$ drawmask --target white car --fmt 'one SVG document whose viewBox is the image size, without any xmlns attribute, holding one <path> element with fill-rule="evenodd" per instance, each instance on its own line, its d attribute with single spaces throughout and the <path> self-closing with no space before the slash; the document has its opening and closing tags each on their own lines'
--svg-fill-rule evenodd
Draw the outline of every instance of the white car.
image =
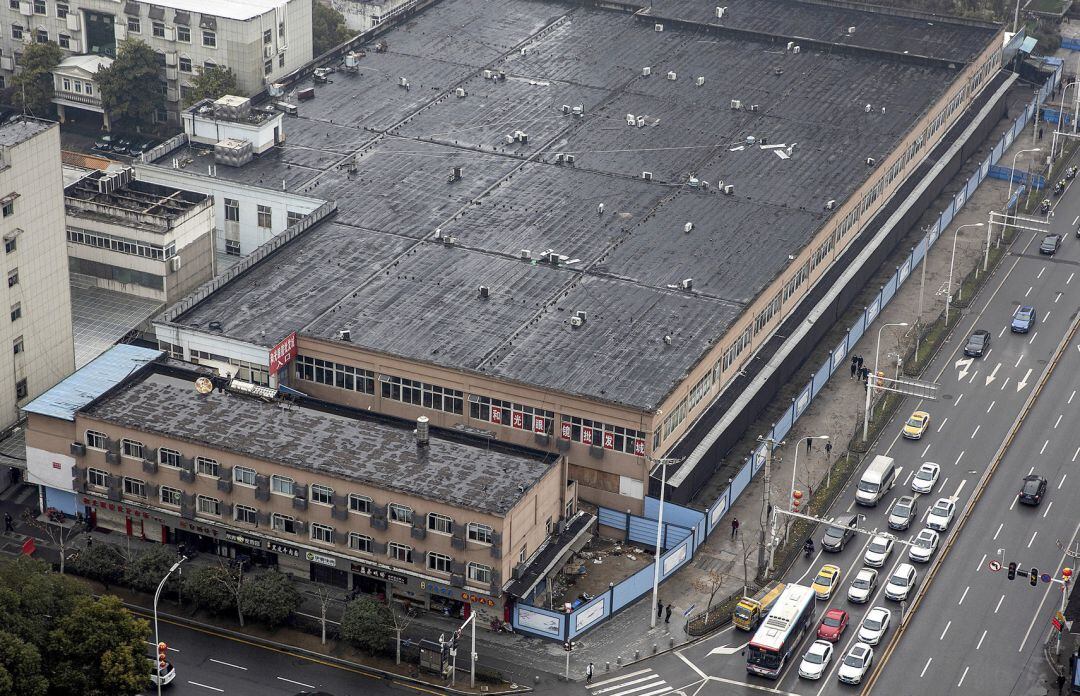
<svg viewBox="0 0 1080 696">
<path fill-rule="evenodd" d="M 936 463 L 930 462 L 925 462 L 920 467 L 913 477 L 911 484 L 911 488 L 915 493 L 927 494 L 931 493 L 938 480 L 940 472 L 940 467 Z"/>
<path fill-rule="evenodd" d="M 938 547 L 940 537 L 938 532 L 928 529 L 922 529 L 914 539 L 908 549 L 908 556 L 911 561 L 915 562 L 924 563 L 928 562 Z"/>
<path fill-rule="evenodd" d="M 866 566 L 874 568 L 881 568 L 889 558 L 893 550 L 894 544 L 894 536 L 887 534 L 880 534 L 873 537 L 867 547 L 864 557 L 864 562 Z"/>
<path fill-rule="evenodd" d="M 941 532 L 946 531 L 954 516 L 956 504 L 952 499 L 946 498 L 940 498 L 935 502 L 926 519 L 926 526 L 933 530 Z"/>
<path fill-rule="evenodd" d="M 895 568 L 885 587 L 884 593 L 886 598 L 895 601 L 903 601 L 907 599 L 911 591 L 915 587 L 917 575 L 915 569 L 910 563 L 902 563 Z"/>
<path fill-rule="evenodd" d="M 849 601 L 859 604 L 866 603 L 876 588 L 878 580 L 878 571 L 867 568 L 862 568 L 850 584 L 847 595 Z"/>
<path fill-rule="evenodd" d="M 856 642 L 845 655 L 842 661 L 837 674 L 839 680 L 844 683 L 851 684 L 859 684 L 871 666 L 874 654 L 871 646 L 862 642 Z"/>
<path fill-rule="evenodd" d="M 866 643 L 870 645 L 877 645 L 885 634 L 889 627 L 891 619 L 891 612 L 884 607 L 873 607 L 868 613 L 867 613 L 862 622 L 857 634 L 858 640 Z"/>
<path fill-rule="evenodd" d="M 804 655 L 799 667 L 798 673 L 800 677 L 808 679 L 818 679 L 823 675 L 831 661 L 833 654 L 833 645 L 826 640 L 815 640 Z"/>
</svg>

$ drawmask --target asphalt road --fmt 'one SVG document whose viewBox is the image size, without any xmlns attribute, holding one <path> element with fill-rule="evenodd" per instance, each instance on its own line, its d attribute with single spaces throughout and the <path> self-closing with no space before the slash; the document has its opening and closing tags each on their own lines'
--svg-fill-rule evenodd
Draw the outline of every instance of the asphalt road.
<svg viewBox="0 0 1080 696">
<path fill-rule="evenodd" d="M 877 682 L 873 693 L 1025 693 L 1045 672 L 1039 649 L 1060 596 L 1050 584 L 1032 588 L 1023 577 L 1010 584 L 1004 574 L 985 571 L 986 563 L 1004 548 L 1004 560 L 1059 573 L 1062 555 L 1055 543 L 1076 536 L 1076 486 L 1080 486 L 1080 471 L 1066 475 L 1080 457 L 1080 417 L 1071 412 L 1073 402 L 1080 411 L 1080 350 L 1071 346 L 1033 409 L 930 588 Z M 908 541 L 923 528 L 927 511 L 940 496 L 954 499 L 959 516 L 1065 335 L 1076 312 L 1080 295 L 1080 241 L 1073 234 L 1080 220 L 1080 195 L 1072 187 L 1056 204 L 1050 229 L 1065 236 L 1062 247 L 1053 258 L 1038 254 L 1042 233 L 1024 232 L 988 286 L 956 328 L 952 338 L 925 374 L 940 385 L 937 401 L 908 400 L 890 424 L 872 454 L 889 454 L 902 469 L 895 487 L 874 509 L 854 505 L 855 475 L 827 515 L 851 511 L 865 515 L 863 529 L 887 530 L 886 517 L 894 498 L 910 493 L 910 479 L 923 461 L 936 461 L 942 468 L 934 493 L 917 496 L 919 520 L 897 538 Z M 761 692 L 821 695 L 858 692 L 835 679 L 840 657 L 855 641 L 856 630 L 867 610 L 880 605 L 892 611 L 892 626 L 877 650 L 879 657 L 897 630 L 901 606 L 883 597 L 884 585 L 895 566 L 908 560 L 905 547 L 898 544 L 879 574 L 879 585 L 868 603 L 856 606 L 846 599 L 848 584 L 860 568 L 869 537 L 858 535 L 838 554 L 819 553 L 810 561 L 799 559 L 784 580 L 809 585 L 821 564 L 834 562 L 844 573 L 829 602 L 817 601 L 817 617 L 833 606 L 850 612 L 850 627 L 836 646 L 834 661 L 820 682 L 808 682 L 797 677 L 797 663 L 814 636 L 807 635 L 777 682 L 746 675 L 742 650 L 751 635 L 730 628 L 687 648 L 609 673 L 597 673 L 589 696 L 659 696 L 670 693 L 752 694 Z M 1033 469 L 1050 480 L 1047 498 L 1038 509 L 1010 509 L 1022 477 Z M 961 353 L 967 334 L 977 327 L 992 332 L 991 350 L 983 358 L 967 361 Z M 908 441 L 899 437 L 905 420 L 917 408 L 931 412 L 931 426 L 921 441 Z M 1007 329 L 1014 309 L 1021 304 L 1035 305 L 1040 319 L 1029 334 L 1013 334 Z M 921 584 L 931 565 L 915 564 Z M 940 543 L 957 530 L 956 518 Z M 948 245 L 940 243 L 932 253 L 947 253 Z"/>
<path fill-rule="evenodd" d="M 440 694 L 438 690 L 389 683 L 327 662 L 319 662 L 282 651 L 275 651 L 255 644 L 210 632 L 161 621 L 159 637 L 169 645 L 169 658 L 177 671 L 174 681 L 163 688 L 163 692 L 175 696 L 212 696 L 219 694 L 242 696 L 287 696 L 318 691 L 337 696 L 368 695 Z M 147 696 L 156 696 L 156 688 L 142 692 Z M 153 650 L 152 644 L 147 645 L 148 656 Z"/>
</svg>

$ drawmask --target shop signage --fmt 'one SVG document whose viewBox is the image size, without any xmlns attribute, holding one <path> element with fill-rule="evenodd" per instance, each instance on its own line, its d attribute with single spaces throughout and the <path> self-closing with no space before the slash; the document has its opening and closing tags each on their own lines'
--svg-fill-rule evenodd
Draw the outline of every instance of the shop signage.
<svg viewBox="0 0 1080 696">
<path fill-rule="evenodd" d="M 408 585 L 408 577 L 404 575 L 376 568 L 355 563 L 351 563 L 351 572 L 365 576 L 388 581 L 403 585 Z"/>
<path fill-rule="evenodd" d="M 224 538 L 228 541 L 257 548 L 261 548 L 262 542 L 258 539 L 247 537 L 237 533 L 225 531 Z"/>
<path fill-rule="evenodd" d="M 567 440 L 571 439 L 572 433 L 572 424 L 568 422 L 564 422 L 561 426 L 561 437 Z"/>
<path fill-rule="evenodd" d="M 473 604 L 480 604 L 490 606 L 494 606 L 495 602 L 494 600 L 466 592 L 462 592 L 460 596 L 462 601 Z"/>
<path fill-rule="evenodd" d="M 534 432 L 542 434 L 546 432 L 547 423 L 545 418 L 538 416 L 534 416 Z"/>
<path fill-rule="evenodd" d="M 184 521 L 180 521 L 178 525 L 181 528 L 193 531 L 199 534 L 217 537 L 219 534 L 217 529 L 207 526 Z"/>
<path fill-rule="evenodd" d="M 105 501 L 83 496 L 82 503 L 85 505 L 115 512 L 134 518 L 150 519 L 160 524 L 166 525 L 169 524 L 165 519 L 145 511 L 112 502 Z"/>
<path fill-rule="evenodd" d="M 299 549 L 276 542 L 272 541 L 267 541 L 267 550 L 292 557 L 299 558 L 300 554 Z"/>
<path fill-rule="evenodd" d="M 636 456 L 645 456 L 646 452 L 646 444 L 644 439 L 635 439 L 634 448 Z"/>
<path fill-rule="evenodd" d="M 422 580 L 419 585 L 421 590 L 425 590 L 433 594 L 436 594 L 448 597 L 454 597 L 458 594 L 458 590 L 429 581 Z"/>
<path fill-rule="evenodd" d="M 287 336 L 282 341 L 272 348 L 269 354 L 269 372 L 276 375 L 278 371 L 290 363 L 297 356 L 297 351 L 296 332 L 294 331 Z"/>
<path fill-rule="evenodd" d="M 310 551 L 307 551 L 305 556 L 308 561 L 330 567 L 336 567 L 337 563 L 335 558 L 314 552 Z"/>
</svg>

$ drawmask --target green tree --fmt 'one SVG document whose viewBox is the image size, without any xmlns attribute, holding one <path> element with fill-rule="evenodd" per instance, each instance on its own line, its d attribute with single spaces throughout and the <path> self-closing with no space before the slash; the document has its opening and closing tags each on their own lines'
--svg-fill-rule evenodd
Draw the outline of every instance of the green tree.
<svg viewBox="0 0 1080 696">
<path fill-rule="evenodd" d="M 384 604 L 371 597 L 361 597 L 347 604 L 341 621 L 340 632 L 341 637 L 352 645 L 373 655 L 385 649 L 391 637 L 393 620 L 390 609 Z"/>
<path fill-rule="evenodd" d="M 313 55 L 317 57 L 346 41 L 351 36 L 351 32 L 347 29 L 343 15 L 333 8 L 323 4 L 317 0 L 312 0 Z"/>
<path fill-rule="evenodd" d="M 45 696 L 48 688 L 48 681 L 42 673 L 40 651 L 32 644 L 5 631 L 0 631 L 0 693 L 9 694 L 17 693 L 24 696 Z"/>
<path fill-rule="evenodd" d="M 70 613 L 58 619 L 49 637 L 46 662 L 49 667 L 50 693 L 59 696 L 114 696 L 118 694 L 135 694 L 149 685 L 149 664 L 147 660 L 145 642 L 150 635 L 148 622 L 134 617 L 114 595 L 99 598 L 83 597 L 78 600 Z"/>
<path fill-rule="evenodd" d="M 71 578 L 50 572 L 49 564 L 27 557 L 20 557 L 16 560 L 0 564 L 0 629 L 40 647 L 46 644 L 52 618 L 67 614 L 78 597 L 85 593 L 85 588 Z"/>
<path fill-rule="evenodd" d="M 237 606 L 234 595 L 224 581 L 222 569 L 218 566 L 207 566 L 193 570 L 184 576 L 184 592 L 198 607 L 215 614 L 222 614 L 232 610 Z"/>
<path fill-rule="evenodd" d="M 124 577 L 127 560 L 122 550 L 112 544 L 100 543 L 96 545 L 86 547 L 73 556 L 69 562 L 72 571 L 82 576 L 101 582 L 105 587 L 106 591 L 112 586 L 120 584 Z"/>
<path fill-rule="evenodd" d="M 62 49 L 54 42 L 50 41 L 43 43 L 35 43 L 26 47 L 20 62 L 21 70 L 12 78 L 13 100 L 16 106 L 27 108 L 34 115 L 43 117 L 52 112 L 51 100 L 54 96 L 53 77 L 51 71 L 59 64 L 63 57 Z"/>
<path fill-rule="evenodd" d="M 301 596 L 289 576 L 277 571 L 271 571 L 256 577 L 243 585 L 240 594 L 240 601 L 243 615 L 272 627 L 276 627 L 286 620 L 301 604 Z"/>
<path fill-rule="evenodd" d="M 184 107 L 189 106 L 203 99 L 217 99 L 223 96 L 240 94 L 235 74 L 229 67 L 215 66 L 211 68 L 197 68 L 197 73 L 191 82 L 190 92 L 185 100 Z"/>
<path fill-rule="evenodd" d="M 160 87 L 161 81 L 157 54 L 144 42 L 130 37 L 121 42 L 117 51 L 117 56 L 111 66 L 98 72 L 96 79 L 98 83 L 103 106 L 119 123 L 140 130 L 144 127 L 151 127 L 155 121 L 156 113 L 165 108 L 165 100 Z"/>
<path fill-rule="evenodd" d="M 124 566 L 122 582 L 126 585 L 136 590 L 147 593 L 154 593 L 161 580 L 178 559 L 176 552 L 169 547 L 159 546 L 139 554 Z M 174 591 L 180 582 L 180 577 L 174 573 L 166 584 L 165 591 Z"/>
</svg>

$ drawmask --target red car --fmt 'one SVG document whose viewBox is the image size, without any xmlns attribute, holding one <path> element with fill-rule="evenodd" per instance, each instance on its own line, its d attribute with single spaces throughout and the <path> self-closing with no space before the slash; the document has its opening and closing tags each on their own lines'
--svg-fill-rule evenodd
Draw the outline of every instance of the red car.
<svg viewBox="0 0 1080 696">
<path fill-rule="evenodd" d="M 834 643 L 839 641 L 849 622 L 849 616 L 846 611 L 834 608 L 827 611 L 824 615 L 817 632 L 817 638 Z"/>
</svg>

